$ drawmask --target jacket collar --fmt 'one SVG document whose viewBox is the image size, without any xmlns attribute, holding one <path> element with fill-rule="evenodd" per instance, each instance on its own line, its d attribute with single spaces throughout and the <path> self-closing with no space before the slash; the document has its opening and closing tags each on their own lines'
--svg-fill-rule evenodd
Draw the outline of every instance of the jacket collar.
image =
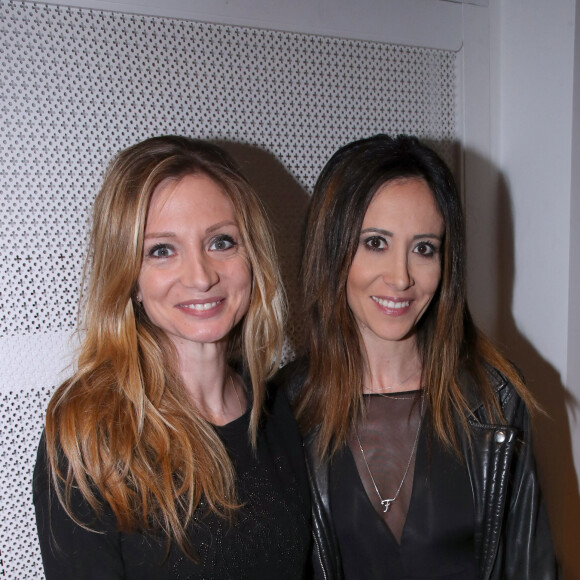
<svg viewBox="0 0 580 580">
<path fill-rule="evenodd" d="M 478 385 L 475 378 L 465 367 L 460 373 L 460 382 L 465 388 L 464 393 L 471 413 L 474 414 L 482 407 L 483 403 Z M 501 401 L 500 391 L 509 383 L 504 375 L 492 366 L 485 364 L 485 369 L 488 375 L 493 390 Z"/>
</svg>

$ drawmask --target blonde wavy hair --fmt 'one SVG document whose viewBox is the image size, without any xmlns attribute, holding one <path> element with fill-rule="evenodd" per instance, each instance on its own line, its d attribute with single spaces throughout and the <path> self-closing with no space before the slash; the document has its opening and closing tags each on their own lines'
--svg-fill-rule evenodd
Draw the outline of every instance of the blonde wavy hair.
<svg viewBox="0 0 580 580">
<path fill-rule="evenodd" d="M 160 182 L 200 173 L 214 180 L 232 202 L 252 271 L 252 292 L 250 308 L 229 339 L 229 351 L 240 356 L 251 383 L 253 404 L 248 435 L 254 447 L 265 397 L 265 382 L 279 366 L 286 308 L 271 232 L 262 205 L 228 155 L 216 144 L 177 136 L 164 136 L 146 140 L 119 153 L 110 165 L 94 205 L 90 249 L 84 269 L 88 283 L 83 302 L 80 329 L 84 332 L 75 374 L 60 386 L 49 403 L 46 420 L 46 445 L 52 481 L 60 502 L 76 522 L 88 528 L 90 524 L 80 521 L 71 508 L 71 493 L 77 488 L 98 517 L 105 501 L 114 512 L 120 532 L 155 530 L 175 542 L 188 555 L 194 554 L 185 532 L 203 495 L 210 511 L 228 517 L 237 507 L 233 467 L 221 440 L 187 397 L 177 370 L 176 354 L 167 336 L 152 324 L 136 300 L 136 288 L 141 267 L 144 230 L 151 196 Z"/>
</svg>

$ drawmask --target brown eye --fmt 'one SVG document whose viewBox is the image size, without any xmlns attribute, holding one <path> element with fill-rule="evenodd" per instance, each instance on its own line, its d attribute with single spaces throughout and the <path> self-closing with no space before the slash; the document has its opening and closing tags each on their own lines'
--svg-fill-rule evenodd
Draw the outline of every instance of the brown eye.
<svg viewBox="0 0 580 580">
<path fill-rule="evenodd" d="M 380 251 L 386 248 L 387 244 L 386 240 L 382 237 L 378 236 L 373 236 L 364 240 L 365 247 L 372 251 Z"/>
<path fill-rule="evenodd" d="M 430 257 L 434 255 L 436 251 L 436 249 L 432 243 L 428 242 L 421 242 L 415 247 L 415 252 L 420 255 L 426 257 Z"/>
</svg>

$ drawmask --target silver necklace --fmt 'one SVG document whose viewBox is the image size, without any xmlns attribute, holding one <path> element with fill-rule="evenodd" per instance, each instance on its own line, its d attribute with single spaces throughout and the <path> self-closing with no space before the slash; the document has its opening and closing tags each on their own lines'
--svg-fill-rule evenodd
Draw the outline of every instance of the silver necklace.
<svg viewBox="0 0 580 580">
<path fill-rule="evenodd" d="M 416 376 L 419 372 L 419 370 L 415 370 L 409 375 L 401 381 L 395 384 L 390 386 L 386 386 L 380 385 L 381 389 L 384 390 L 392 390 L 401 386 L 408 382 L 408 381 Z M 369 394 L 381 394 L 380 392 L 376 391 L 370 391 Z"/>
<path fill-rule="evenodd" d="M 355 434 L 358 442 L 362 457 L 380 502 L 384 509 L 383 513 L 386 513 L 389 509 L 391 505 L 398 497 L 409 471 L 417 446 L 420 432 L 423 413 L 423 396 L 421 393 L 421 401 L 420 418 L 415 439 L 407 465 L 401 481 L 395 494 L 392 498 L 383 498 L 380 493 L 368 463 L 358 434 L 358 430 L 355 429 Z"/>
<path fill-rule="evenodd" d="M 397 396 L 390 394 L 376 392 L 378 393 L 365 393 L 368 395 L 370 394 L 379 396 L 385 398 L 395 400 L 409 400 L 414 398 L 414 396 L 413 395 L 418 391 L 416 390 L 414 391 L 406 391 L 413 396 Z M 420 390 L 424 387 L 421 387 L 417 390 Z M 398 394 L 402 394 L 405 392 L 402 392 Z"/>
</svg>

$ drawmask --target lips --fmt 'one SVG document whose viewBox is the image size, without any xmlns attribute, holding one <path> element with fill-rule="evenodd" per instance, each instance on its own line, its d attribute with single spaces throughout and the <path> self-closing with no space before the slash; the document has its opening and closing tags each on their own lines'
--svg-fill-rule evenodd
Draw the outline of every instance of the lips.
<svg viewBox="0 0 580 580">
<path fill-rule="evenodd" d="M 210 302 L 190 304 L 180 304 L 179 307 L 184 308 L 190 309 L 198 311 L 204 311 L 209 310 L 216 307 L 224 299 Z"/>
<path fill-rule="evenodd" d="M 374 301 L 381 306 L 390 310 L 399 310 L 407 308 L 410 304 L 410 300 L 394 300 L 389 298 L 385 299 L 374 296 L 370 296 Z"/>
<path fill-rule="evenodd" d="M 176 305 L 177 308 L 188 313 L 196 315 L 211 314 L 221 307 L 225 302 L 225 298 L 214 298 L 207 300 L 198 300 L 181 303 Z"/>
</svg>

